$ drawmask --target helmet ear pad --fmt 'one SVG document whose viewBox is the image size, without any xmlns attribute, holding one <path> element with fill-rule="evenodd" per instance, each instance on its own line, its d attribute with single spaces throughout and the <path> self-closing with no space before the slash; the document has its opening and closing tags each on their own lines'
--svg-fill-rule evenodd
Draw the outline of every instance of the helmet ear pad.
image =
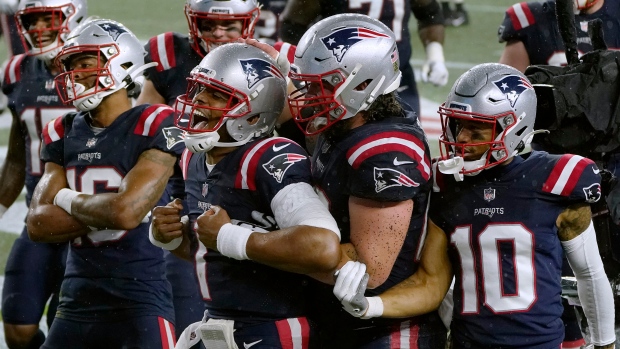
<svg viewBox="0 0 620 349">
<path fill-rule="evenodd" d="M 463 173 L 478 173 L 484 169 L 492 167 L 509 159 L 520 152 L 530 141 L 533 134 L 536 115 L 537 101 L 535 90 L 525 75 L 510 66 L 497 63 L 487 63 L 475 66 L 463 74 L 455 83 L 451 90 L 445 103 L 440 107 L 439 112 L 442 122 L 442 135 L 440 139 L 441 157 L 445 160 L 455 157 L 463 156 L 463 147 L 469 144 L 457 141 L 456 126 L 462 120 L 467 120 L 493 124 L 494 128 L 493 138 L 488 141 L 489 151 L 484 156 L 482 164 L 476 160 L 476 165 Z M 472 143 L 468 146 L 480 145 L 480 143 Z M 470 165 L 465 161 L 466 168 Z"/>
</svg>

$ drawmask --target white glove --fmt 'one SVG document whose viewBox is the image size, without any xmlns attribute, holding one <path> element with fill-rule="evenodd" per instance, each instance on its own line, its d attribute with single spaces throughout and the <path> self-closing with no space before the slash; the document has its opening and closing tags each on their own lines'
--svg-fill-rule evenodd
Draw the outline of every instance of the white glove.
<svg viewBox="0 0 620 349">
<path fill-rule="evenodd" d="M 341 269 L 336 272 L 337 279 L 333 291 L 334 295 L 339 299 L 344 309 L 352 315 L 364 319 L 368 319 L 374 317 L 381 316 L 383 312 L 383 304 L 380 297 L 365 297 L 364 294 L 366 289 L 369 276 L 366 272 L 366 268 L 365 264 L 358 262 L 348 261 Z"/>
<path fill-rule="evenodd" d="M 429 82 L 437 86 L 443 86 L 447 83 L 449 74 L 445 64 L 442 45 L 438 42 L 430 42 L 426 47 L 426 51 L 427 59 L 422 68 L 421 77 L 423 82 L 427 83 Z"/>
</svg>

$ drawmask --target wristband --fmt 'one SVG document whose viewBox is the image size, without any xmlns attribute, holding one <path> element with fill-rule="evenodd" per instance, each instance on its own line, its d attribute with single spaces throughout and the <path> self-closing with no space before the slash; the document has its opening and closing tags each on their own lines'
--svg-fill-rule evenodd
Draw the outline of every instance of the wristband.
<svg viewBox="0 0 620 349">
<path fill-rule="evenodd" d="M 249 238 L 253 231 L 250 229 L 228 223 L 220 228 L 217 238 L 217 248 L 220 253 L 225 256 L 239 260 L 245 260 L 249 259 L 246 253 L 246 245 Z"/>
<path fill-rule="evenodd" d="M 366 312 L 361 318 L 364 319 L 368 319 L 376 317 L 379 317 L 383 315 L 384 307 L 382 300 L 379 296 L 374 296 L 376 297 L 367 297 L 368 304 L 368 308 Z"/>
<path fill-rule="evenodd" d="M 72 202 L 77 196 L 82 193 L 67 188 L 63 188 L 58 192 L 54 198 L 53 204 L 61 208 L 71 215 L 71 210 Z"/>
<path fill-rule="evenodd" d="M 174 250 L 180 246 L 183 240 L 183 236 L 178 237 L 174 239 L 167 243 L 160 242 L 154 238 L 152 222 L 149 226 L 149 240 L 153 245 L 170 251 Z M 188 217 L 184 215 L 181 219 L 181 223 L 185 226 L 188 222 Z"/>
<path fill-rule="evenodd" d="M 441 43 L 434 41 L 429 43 L 426 46 L 426 52 L 427 60 L 430 61 L 437 61 L 444 62 L 445 60 L 443 52 L 443 47 Z"/>
</svg>

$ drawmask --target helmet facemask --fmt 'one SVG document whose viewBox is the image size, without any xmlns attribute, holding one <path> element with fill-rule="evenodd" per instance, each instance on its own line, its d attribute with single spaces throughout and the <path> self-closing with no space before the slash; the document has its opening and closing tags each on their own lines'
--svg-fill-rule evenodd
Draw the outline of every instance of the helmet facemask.
<svg viewBox="0 0 620 349">
<path fill-rule="evenodd" d="M 596 4 L 599 0 L 574 0 L 575 12 L 575 14 L 579 14 L 581 11 L 586 10 L 590 8 Z"/>
<path fill-rule="evenodd" d="M 232 136 L 226 132 L 225 134 L 220 133 L 220 128 L 232 120 L 248 115 L 251 111 L 251 106 L 247 95 L 237 89 L 210 78 L 201 73 L 194 73 L 188 80 L 188 86 L 186 94 L 179 96 L 175 104 L 177 115 L 175 119 L 175 125 L 186 132 L 186 144 L 188 138 L 193 145 L 187 145 L 189 149 L 195 152 L 205 152 L 216 146 L 226 146 L 226 143 L 219 142 L 223 134 L 223 140 L 231 142 L 229 146 L 235 146 Z M 218 106 L 208 104 L 205 94 L 211 94 L 210 100 L 219 100 Z M 249 140 L 243 139 L 238 139 L 244 144 Z M 214 115 L 220 115 L 215 120 Z"/>
<path fill-rule="evenodd" d="M 126 82 L 121 83 L 121 86 L 117 86 L 109 67 L 110 60 L 117 56 L 120 51 L 116 44 L 104 45 L 106 46 L 93 45 L 74 46 L 62 51 L 62 59 L 57 60 L 57 64 L 60 66 L 62 73 L 55 77 L 56 86 L 59 94 L 63 102 L 67 104 L 72 103 L 79 109 L 85 111 L 91 110 L 97 107 L 105 96 L 112 94 L 118 90 L 127 86 Z M 84 55 L 81 57 L 91 57 L 96 59 L 97 63 L 95 67 L 83 69 L 71 66 L 76 59 L 81 59 L 76 55 Z M 93 80 L 93 86 L 87 88 L 84 84 L 76 81 L 85 79 L 95 77 Z M 103 55 L 104 51 L 108 55 Z"/>
<path fill-rule="evenodd" d="M 62 6 L 52 7 L 31 7 L 21 10 L 16 13 L 16 23 L 21 34 L 20 36 L 25 47 L 29 47 L 28 55 L 34 56 L 44 60 L 50 60 L 54 58 L 62 48 L 67 35 L 71 30 L 68 18 L 74 16 L 76 11 L 73 3 L 68 3 Z M 44 21 L 49 23 L 47 27 L 43 28 L 37 28 L 37 21 L 41 21 L 40 17 L 45 17 Z"/>
<path fill-rule="evenodd" d="M 510 132 L 511 128 L 516 126 L 516 118 L 513 112 L 508 112 L 493 116 L 479 114 L 471 112 L 467 112 L 457 108 L 446 108 L 442 106 L 439 110 L 442 128 L 442 134 L 439 139 L 440 147 L 440 155 L 442 160 L 447 160 L 457 158 L 463 158 L 463 167 L 460 173 L 464 175 L 476 175 L 481 171 L 495 166 L 505 161 L 514 154 L 510 154 L 506 144 L 506 135 Z M 480 129 L 490 129 L 491 133 L 487 140 L 483 140 L 479 141 L 471 140 L 467 143 L 459 142 L 458 137 L 461 130 L 461 125 L 468 122 L 480 123 Z M 477 147 L 483 147 L 487 149 L 479 158 L 468 158 L 467 152 L 472 150 Z M 524 145 L 518 145 L 516 152 L 520 151 Z"/>
</svg>

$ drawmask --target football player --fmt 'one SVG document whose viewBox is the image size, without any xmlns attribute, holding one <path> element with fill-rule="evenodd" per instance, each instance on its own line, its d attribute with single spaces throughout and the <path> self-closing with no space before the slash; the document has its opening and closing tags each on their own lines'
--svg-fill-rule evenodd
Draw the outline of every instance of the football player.
<svg viewBox="0 0 620 349">
<path fill-rule="evenodd" d="M 455 275 L 453 320 L 451 326 L 452 348 L 559 348 L 564 338 L 564 327 L 562 322 L 561 283 L 562 258 L 565 254 L 577 279 L 579 296 L 588 320 L 595 348 L 612 348 L 615 341 L 613 295 L 602 265 L 591 218 L 590 204 L 601 199 L 600 172 L 592 160 L 571 154 L 555 155 L 536 151 L 523 155 L 518 154 L 531 139 L 536 115 L 537 98 L 532 86 L 526 77 L 516 69 L 499 63 L 488 63 L 475 66 L 458 79 L 440 110 L 443 132 L 440 141 L 442 156 L 433 166 L 434 180 L 429 213 L 429 235 L 441 235 L 440 248 L 448 251 Z M 356 297 L 364 268 L 360 263 L 351 262 L 339 272 L 335 294 L 355 316 L 369 316 L 400 317 L 418 313 L 429 292 L 435 292 L 414 276 L 375 298 Z"/>
<path fill-rule="evenodd" d="M 159 103 L 174 106 L 177 97 L 185 93 L 188 83 L 187 78 L 192 70 L 210 50 L 224 43 L 236 41 L 239 37 L 252 37 L 260 12 L 257 0 L 187 0 L 184 9 L 189 29 L 189 35 L 170 32 L 160 34 L 150 39 L 145 46 L 147 53 L 145 62 L 158 62 L 157 66 L 146 70 L 146 80 L 136 104 L 148 103 L 152 104 Z M 191 263 L 166 252 L 166 274 L 172 285 L 175 306 L 176 326 L 181 329 L 201 319 L 205 309 L 204 302 L 197 286 L 195 266 Z M 184 198 L 184 186 L 179 168 L 177 168 L 170 184 L 170 196 L 174 198 Z M 168 204 L 164 201 L 161 205 Z"/>
<path fill-rule="evenodd" d="M 513 5 L 507 11 L 498 32 L 500 43 L 506 43 L 499 62 L 515 67 L 523 72 L 530 65 L 547 65 L 562 66 L 567 64 L 564 44 L 559 29 L 556 13 L 556 0 L 541 2 L 524 2 Z M 579 55 L 589 52 L 593 50 L 592 42 L 587 32 L 589 21 L 599 19 L 603 21 L 603 29 L 605 42 L 610 49 L 620 49 L 620 2 L 608 0 L 574 0 L 575 12 L 575 28 L 577 36 L 577 47 Z M 567 324 L 564 348 L 577 348 L 585 342 L 578 327 L 574 314 L 574 307 L 565 302 L 565 312 L 564 319 Z M 606 156 L 609 160 L 606 167 L 617 176 L 620 172 L 616 169 L 619 162 L 620 156 L 609 152 Z M 545 148 L 537 138 L 532 145 L 535 149 L 557 153 L 557 149 Z M 567 276 L 572 275 L 569 269 L 568 270 Z M 611 223 L 609 227 L 616 227 Z"/>
<path fill-rule="evenodd" d="M 499 28 L 498 33 L 500 43 L 506 43 L 499 62 L 510 65 L 523 72 L 530 65 L 552 65 L 559 66 L 567 64 L 564 44 L 558 26 L 556 14 L 556 0 L 550 0 L 543 2 L 523 2 L 515 4 L 507 10 L 503 21 Z M 575 20 L 577 39 L 577 47 L 580 55 L 593 50 L 592 44 L 587 32 L 588 28 L 588 21 L 598 19 L 602 20 L 605 41 L 609 49 L 620 49 L 620 2 L 608 0 L 574 0 L 576 9 Z"/>
<path fill-rule="evenodd" d="M 55 119 L 44 127 L 41 157 L 45 164 L 44 174 L 35 190 L 28 214 L 27 223 L 30 238 L 36 241 L 53 243 L 70 241 L 70 245 L 57 314 L 42 348 L 111 348 L 134 347 L 172 348 L 175 344 L 171 287 L 165 276 L 163 251 L 150 243 L 148 237 L 148 214 L 162 195 L 175 164 L 183 149 L 180 130 L 173 126 L 173 109 L 165 105 L 143 105 L 132 108 L 129 92 L 140 87 L 135 82 L 145 68 L 143 46 L 130 30 L 113 20 L 97 19 L 80 26 L 72 32 L 55 61 L 62 72 L 55 79 L 61 98 L 79 109 L 78 113 L 70 113 Z"/>
<path fill-rule="evenodd" d="M 185 348 L 203 339 L 204 347 L 303 348 L 316 347 L 315 330 L 306 317 L 307 309 L 305 294 L 307 278 L 294 272 L 306 274 L 320 272 L 332 276 L 340 260 L 339 228 L 312 188 L 309 156 L 299 145 L 285 138 L 271 136 L 286 99 L 286 80 L 278 62 L 262 50 L 244 43 L 230 43 L 213 49 L 191 73 L 187 92 L 177 98 L 176 110 L 180 112 L 175 125 L 185 130 L 184 141 L 187 148 L 181 160 L 186 185 L 188 218 L 182 218 L 183 204 L 178 200 L 153 210 L 152 242 L 184 258 L 192 258 L 196 265 L 201 294 L 207 306 L 204 320 L 189 327 L 179 339 L 178 348 Z M 217 338 L 226 338 L 225 343 L 218 342 Z"/>
<path fill-rule="evenodd" d="M 448 71 L 445 65 L 443 50 L 444 32 L 444 19 L 440 6 L 436 0 L 392 1 L 373 2 L 369 5 L 364 4 L 360 1 L 346 0 L 289 0 L 281 16 L 283 21 L 280 30 L 280 36 L 284 42 L 297 43 L 310 25 L 314 23 L 319 19 L 342 13 L 360 13 L 381 21 L 394 32 L 398 47 L 400 67 L 403 77 L 398 92 L 401 98 L 411 106 L 418 115 L 420 111 L 419 97 L 414 76 L 413 69 L 409 63 L 412 49 L 408 25 L 410 16 L 412 12 L 418 21 L 418 28 L 420 40 L 425 48 L 427 59 L 422 68 L 421 77 L 423 81 L 439 86 L 445 85 L 448 80 Z"/>
<path fill-rule="evenodd" d="M 26 184 L 26 205 L 30 204 L 34 190 L 43 173 L 43 164 L 39 156 L 42 129 L 51 120 L 75 109 L 64 105 L 57 94 L 53 78 L 60 72 L 52 62 L 72 29 L 85 20 L 87 11 L 86 0 L 38 0 L 34 1 L 22 1 L 15 16 L 22 39 L 28 49 L 28 53 L 12 56 L 6 65 L 3 73 L 2 90 L 8 97 L 8 105 L 13 117 L 7 154 L 0 176 L 0 217 L 15 201 Z M 37 348 L 43 343 L 45 336 L 38 328 L 48 299 L 54 294 L 47 313 L 47 322 L 49 327 L 54 317 L 60 285 L 64 272 L 67 243 L 52 244 L 38 243 L 29 240 L 25 226 L 23 231 L 14 243 L 8 256 L 2 295 L 2 316 L 6 342 L 9 348 Z"/>
<path fill-rule="evenodd" d="M 315 186 L 337 222 L 342 235 L 342 246 L 348 259 L 363 261 L 368 267 L 370 295 L 374 295 L 407 278 L 418 268 L 426 269 L 441 262 L 420 258 L 425 239 L 425 214 L 431 185 L 430 154 L 425 135 L 408 105 L 400 103 L 394 94 L 401 81 L 396 35 L 382 22 L 360 14 L 340 14 L 319 21 L 306 32 L 299 42 L 295 59 L 295 69 L 291 69 L 290 77 L 300 88 L 289 95 L 289 105 L 295 121 L 307 135 L 319 135 L 312 159 L 312 169 Z M 360 347 L 389 348 L 397 345 L 408 336 L 419 336 L 420 348 L 443 347 L 447 332 L 435 310 L 429 309 L 430 314 L 404 319 L 367 322 L 349 316 L 332 294 L 332 286 L 313 282 L 314 315 L 321 328 L 324 348 L 356 348 Z M 451 280 L 438 280 L 448 286 Z M 436 296 L 439 302 L 443 296 L 439 291 Z M 441 252 L 426 256 L 441 256 Z"/>
</svg>

